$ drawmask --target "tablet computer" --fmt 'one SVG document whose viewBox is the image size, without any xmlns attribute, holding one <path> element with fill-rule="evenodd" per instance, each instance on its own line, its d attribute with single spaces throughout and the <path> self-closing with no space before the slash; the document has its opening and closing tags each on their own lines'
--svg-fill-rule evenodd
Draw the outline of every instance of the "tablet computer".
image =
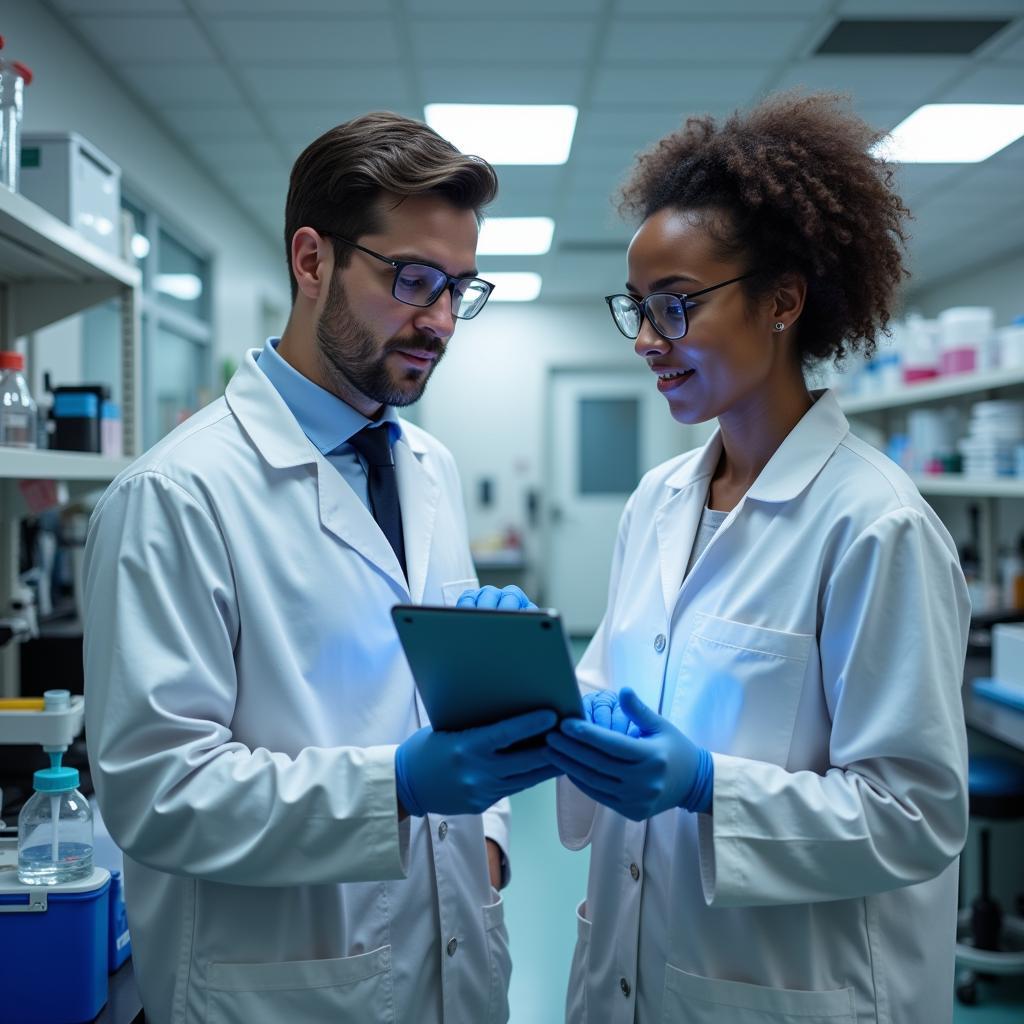
<svg viewBox="0 0 1024 1024">
<path fill-rule="evenodd" d="M 433 729 L 458 730 L 486 725 L 534 710 L 551 709 L 561 718 L 582 716 L 582 706 L 568 643 L 559 615 L 552 610 L 510 611 L 416 605 L 395 605 L 391 616 Z"/>
</svg>

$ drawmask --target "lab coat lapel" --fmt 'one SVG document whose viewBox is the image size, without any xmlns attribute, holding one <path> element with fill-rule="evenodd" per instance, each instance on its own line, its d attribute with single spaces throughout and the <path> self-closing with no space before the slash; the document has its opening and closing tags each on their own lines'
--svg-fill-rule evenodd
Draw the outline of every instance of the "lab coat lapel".
<svg viewBox="0 0 1024 1024">
<path fill-rule="evenodd" d="M 389 542 L 370 512 L 350 486 L 326 459 L 317 455 L 317 477 L 319 516 L 322 527 L 356 551 L 390 578 L 405 592 L 409 589 L 399 561 Z"/>
<path fill-rule="evenodd" d="M 687 562 L 692 550 L 712 475 L 720 456 L 722 444 L 717 430 L 700 451 L 692 454 L 665 482 L 670 494 L 658 509 L 655 516 L 661 581 L 666 611 L 671 615 L 677 599 Z"/>
<path fill-rule="evenodd" d="M 394 446 L 396 472 L 402 515 L 407 567 L 409 576 L 408 585 L 413 603 L 421 603 L 425 591 L 432 541 L 440 498 L 440 485 L 423 460 L 426 450 L 417 444 L 404 430 L 402 435 Z"/>
</svg>

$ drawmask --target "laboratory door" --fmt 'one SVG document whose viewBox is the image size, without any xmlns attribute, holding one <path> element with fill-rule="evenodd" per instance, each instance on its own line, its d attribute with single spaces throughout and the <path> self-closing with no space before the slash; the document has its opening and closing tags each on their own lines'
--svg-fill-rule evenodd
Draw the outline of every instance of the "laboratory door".
<svg viewBox="0 0 1024 1024">
<path fill-rule="evenodd" d="M 685 427 L 673 421 L 664 397 L 657 391 L 654 375 L 647 369 L 585 371 L 553 369 L 549 379 L 547 429 L 547 534 L 544 597 L 546 604 L 561 611 L 567 630 L 576 637 L 593 634 L 605 610 L 612 554 L 619 520 L 626 501 L 647 469 L 701 443 L 711 430 L 707 427 Z"/>
</svg>

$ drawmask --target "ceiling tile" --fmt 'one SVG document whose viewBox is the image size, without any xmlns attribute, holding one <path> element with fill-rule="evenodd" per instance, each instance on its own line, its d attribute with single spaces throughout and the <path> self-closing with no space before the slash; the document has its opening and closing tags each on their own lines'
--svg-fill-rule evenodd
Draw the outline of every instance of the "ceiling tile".
<svg viewBox="0 0 1024 1024">
<path fill-rule="evenodd" d="M 840 0 L 837 13 L 845 15 L 873 16 L 895 18 L 907 16 L 966 18 L 997 16 L 1019 16 L 1021 12 L 1020 0 Z"/>
<path fill-rule="evenodd" d="M 238 14 L 287 17 L 292 15 L 314 13 L 346 17 L 356 14 L 374 14 L 379 16 L 387 12 L 394 0 L 346 0 L 342 3 L 337 0 L 191 0 L 197 9 L 211 16 L 217 16 Z"/>
<path fill-rule="evenodd" d="M 997 66 L 982 67 L 972 72 L 951 88 L 942 93 L 937 102 L 955 102 L 1024 103 L 1024 75 L 1018 66 Z"/>
<path fill-rule="evenodd" d="M 698 70 L 686 68 L 651 68 L 642 65 L 634 69 L 616 68 L 603 68 L 598 74 L 593 90 L 592 100 L 595 104 L 652 107 L 668 107 L 681 112 L 710 109 L 721 110 L 748 103 L 766 82 L 771 69 L 767 66 L 754 66 L 747 62 L 734 67 L 717 67 Z"/>
<path fill-rule="evenodd" d="M 202 67 L 182 65 L 151 65 L 132 64 L 123 66 L 120 70 L 123 77 L 146 101 L 158 107 L 174 104 L 200 104 L 240 102 L 241 96 L 227 73 L 219 66 Z"/>
<path fill-rule="evenodd" d="M 790 67 L 775 85 L 776 89 L 801 88 L 809 90 L 828 90 L 851 93 L 856 107 L 888 104 L 897 96 L 904 102 L 915 106 L 930 99 L 934 93 L 969 67 L 969 60 L 962 58 L 900 57 L 870 58 L 832 57 L 816 57 L 797 63 Z"/>
<path fill-rule="evenodd" d="M 428 64 L 451 57 L 454 64 L 465 64 L 489 69 L 493 66 L 510 65 L 520 68 L 539 63 L 548 63 L 557 66 L 581 64 L 589 58 L 597 28 L 595 21 L 555 19 L 533 20 L 520 18 L 485 22 L 485 31 L 476 21 L 418 20 L 409 24 L 414 58 Z M 480 71 L 468 72 L 475 78 Z"/>
<path fill-rule="evenodd" d="M 813 25 L 811 20 L 790 18 L 775 19 L 753 18 L 737 23 L 735 19 L 693 20 L 678 17 L 658 19 L 631 17 L 613 22 L 606 36 L 601 59 L 604 64 L 626 63 L 647 65 L 655 61 L 704 65 L 720 61 L 735 62 L 745 59 L 760 62 L 791 53 Z"/>
<path fill-rule="evenodd" d="M 241 103 L 228 104 L 211 104 L 207 106 L 181 106 L 169 105 L 160 109 L 159 114 L 183 139 L 208 140 L 252 140 L 265 138 L 265 130 L 248 107 Z"/>
<path fill-rule="evenodd" d="M 252 141 L 208 141 L 198 140 L 190 147 L 208 166 L 222 170 L 233 176 L 242 169 L 260 169 L 261 172 L 276 171 L 283 173 L 287 170 L 284 160 L 272 144 L 264 140 Z"/>
<path fill-rule="evenodd" d="M 763 16 L 768 5 L 762 0 L 712 0 L 699 7 L 693 4 L 687 4 L 684 17 L 693 18 L 702 16 L 720 17 L 727 14 L 748 14 L 754 16 Z M 653 13 L 680 16 L 680 0 L 616 0 L 616 9 L 622 16 L 629 16 Z M 796 15 L 815 16 L 822 13 L 822 0 L 771 0 L 770 11 L 777 15 Z"/>
<path fill-rule="evenodd" d="M 436 16 L 454 15 L 459 18 L 468 17 L 473 24 L 486 25 L 494 15 L 499 19 L 508 19 L 508 5 L 477 4 L 475 8 L 469 9 L 463 0 L 405 0 L 404 6 L 409 13 Z M 604 0 L 516 0 L 515 9 L 520 14 L 555 17 L 569 15 L 600 15 L 606 6 Z"/>
<path fill-rule="evenodd" d="M 416 119 L 423 112 L 397 104 L 374 104 L 370 102 L 354 103 L 339 102 L 335 104 L 308 106 L 296 104 L 290 106 L 268 107 L 266 113 L 277 137 L 283 140 L 296 156 L 307 145 L 327 131 L 351 119 L 375 109 L 384 109 Z"/>
<path fill-rule="evenodd" d="M 1024 62 L 1024 22 L 1019 22 L 1014 26 L 1001 34 L 986 51 L 986 56 L 990 56 L 993 61 L 1020 63 Z"/>
<path fill-rule="evenodd" d="M 91 15 L 113 13 L 132 16 L 142 13 L 162 13 L 166 14 L 183 13 L 185 9 L 182 0 L 49 0 L 55 10 L 68 14 Z"/>
<path fill-rule="evenodd" d="M 578 103 L 583 85 L 584 72 L 582 68 L 574 69 L 556 68 L 546 69 L 530 68 L 528 72 L 510 69 L 499 69 L 483 74 L 479 69 L 465 70 L 447 65 L 423 68 L 419 74 L 420 88 L 425 102 L 526 103 Z"/>
<path fill-rule="evenodd" d="M 913 204 L 946 182 L 962 173 L 963 165 L 957 164 L 905 164 L 897 166 L 895 187 L 907 204 L 913 208 Z"/>
<path fill-rule="evenodd" d="M 209 20 L 210 28 L 230 58 L 255 70 L 257 62 L 262 66 L 286 63 L 329 61 L 338 64 L 372 64 L 398 61 L 399 49 L 393 23 L 390 19 L 358 17 L 333 18 L 290 16 L 282 19 L 226 18 Z"/>
<path fill-rule="evenodd" d="M 308 67 L 298 65 L 291 67 L 248 66 L 240 69 L 240 74 L 255 97 L 269 107 L 283 107 L 301 103 L 315 104 L 319 109 L 336 102 L 347 110 L 360 107 L 364 110 L 393 108 L 397 106 L 410 107 L 411 101 L 405 78 L 396 67 L 372 67 L 353 69 L 338 67 Z"/>
<path fill-rule="evenodd" d="M 142 15 L 122 15 L 115 16 L 99 16 L 77 17 L 72 21 L 74 25 L 97 51 L 116 65 L 139 63 L 190 63 L 207 64 L 215 61 L 215 54 L 191 18 L 186 16 Z"/>
</svg>

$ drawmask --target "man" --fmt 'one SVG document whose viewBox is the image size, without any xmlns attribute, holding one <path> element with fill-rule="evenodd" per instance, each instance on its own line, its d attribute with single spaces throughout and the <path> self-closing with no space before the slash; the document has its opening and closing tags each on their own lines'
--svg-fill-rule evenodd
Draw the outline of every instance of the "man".
<svg viewBox="0 0 1024 1024">
<path fill-rule="evenodd" d="M 136 972 L 148 1021 L 155 1023 L 307 1021 L 485 1022 L 506 1020 L 510 963 L 499 888 L 507 842 L 507 795 L 554 775 L 543 749 L 509 753 L 502 748 L 552 727 L 547 711 L 459 734 L 431 732 L 388 615 L 396 602 L 452 603 L 475 582 L 456 471 L 449 452 L 394 411 L 420 397 L 459 319 L 478 314 L 491 290 L 474 268 L 480 211 L 497 190 L 491 166 L 461 154 L 423 124 L 390 114 L 371 114 L 339 126 L 312 143 L 292 168 L 285 230 L 294 305 L 283 337 L 247 354 L 225 395 L 170 434 L 114 481 L 94 513 L 87 548 L 85 654 L 90 761 L 104 820 L 125 854 L 126 889 Z"/>
</svg>

